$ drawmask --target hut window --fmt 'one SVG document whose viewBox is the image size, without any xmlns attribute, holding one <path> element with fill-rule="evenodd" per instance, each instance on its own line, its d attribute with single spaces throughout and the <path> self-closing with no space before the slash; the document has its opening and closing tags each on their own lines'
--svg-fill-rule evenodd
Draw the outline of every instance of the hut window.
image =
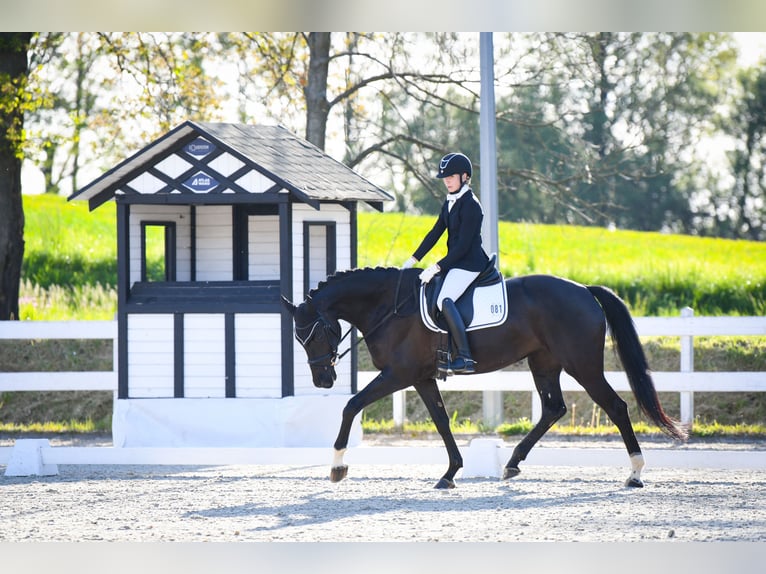
<svg viewBox="0 0 766 574">
<path fill-rule="evenodd" d="M 143 221 L 141 225 L 141 280 L 151 282 L 176 281 L 176 227 L 174 222 L 155 222 Z"/>
<path fill-rule="evenodd" d="M 336 271 L 336 222 L 304 222 L 304 286 L 306 293 L 312 288 L 316 287 L 319 282 Z"/>
</svg>

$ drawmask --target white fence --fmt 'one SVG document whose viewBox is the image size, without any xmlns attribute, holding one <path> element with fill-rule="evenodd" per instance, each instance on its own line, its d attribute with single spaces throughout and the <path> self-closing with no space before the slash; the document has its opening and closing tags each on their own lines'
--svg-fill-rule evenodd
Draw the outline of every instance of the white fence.
<svg viewBox="0 0 766 574">
<path fill-rule="evenodd" d="M 683 423 L 692 424 L 694 417 L 694 392 L 766 392 L 766 372 L 706 372 L 694 371 L 694 347 L 693 340 L 695 336 L 751 336 L 766 335 L 766 317 L 694 317 L 691 309 L 684 308 L 680 317 L 636 317 L 635 322 L 639 336 L 680 336 L 680 360 L 679 371 L 652 372 L 657 392 L 680 392 L 680 418 Z M 532 395 L 531 421 L 535 422 L 540 419 L 541 405 L 531 374 L 527 371 L 497 371 L 492 373 L 451 377 L 439 384 L 441 391 L 482 391 L 487 392 L 518 391 L 530 391 Z M 393 418 L 396 425 L 401 426 L 405 419 L 407 390 L 395 393 L 393 399 Z M 631 391 L 624 371 L 606 372 L 606 378 L 616 391 Z M 583 391 L 582 387 L 569 375 L 562 373 L 561 386 L 563 391 Z M 359 388 L 371 382 L 378 373 L 370 372 L 359 372 Z"/>
<path fill-rule="evenodd" d="M 37 321 L 0 321 L 0 340 L 8 340 L 83 339 L 107 339 L 113 341 L 113 369 L 108 371 L 54 372 L 20 372 L 10 373 L 0 372 L 0 392 L 15 391 L 55 391 L 100 390 L 117 391 L 117 321 L 63 321 L 59 322 Z"/>
<path fill-rule="evenodd" d="M 680 417 L 683 423 L 691 423 L 694 418 L 694 392 L 766 392 L 766 372 L 706 372 L 694 371 L 694 347 L 693 340 L 695 336 L 766 336 L 766 317 L 694 317 L 690 309 L 683 309 L 681 317 L 636 317 L 635 322 L 640 336 L 680 336 L 680 371 L 654 372 L 653 376 L 658 392 L 680 392 Z M 113 341 L 113 369 L 109 371 L 61 372 L 32 372 L 0 373 L 0 392 L 13 391 L 53 391 L 100 390 L 117 391 L 117 326 L 115 321 L 66 321 L 62 322 L 30 321 L 0 321 L 0 339 L 108 339 Z M 498 371 L 466 377 L 457 376 L 440 383 L 441 391 L 479 391 L 492 392 L 513 391 L 532 392 L 532 421 L 539 420 L 541 406 L 529 371 Z M 397 425 L 403 424 L 405 418 L 406 390 L 394 394 L 393 417 Z M 608 381 L 618 391 L 630 391 L 625 372 L 606 372 Z M 564 372 L 561 377 L 562 391 L 583 391 L 582 387 Z M 376 376 L 376 372 L 362 371 L 358 375 L 361 389 Z"/>
</svg>

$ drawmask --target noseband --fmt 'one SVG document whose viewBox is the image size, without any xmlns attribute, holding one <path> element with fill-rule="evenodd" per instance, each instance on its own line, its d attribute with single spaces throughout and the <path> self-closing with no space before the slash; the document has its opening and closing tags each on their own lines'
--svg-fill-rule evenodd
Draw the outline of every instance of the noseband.
<svg viewBox="0 0 766 574">
<path fill-rule="evenodd" d="M 324 365 L 333 367 L 338 359 L 337 347 L 342 339 L 339 330 L 337 330 L 320 314 L 316 320 L 309 326 L 301 327 L 296 326 L 295 333 L 295 337 L 305 349 L 308 343 L 321 331 L 324 335 L 331 349 L 329 352 L 317 357 L 308 360 L 309 365 L 317 365 L 329 359 L 329 365 Z M 309 331 L 305 336 L 301 336 L 300 331 Z"/>
</svg>

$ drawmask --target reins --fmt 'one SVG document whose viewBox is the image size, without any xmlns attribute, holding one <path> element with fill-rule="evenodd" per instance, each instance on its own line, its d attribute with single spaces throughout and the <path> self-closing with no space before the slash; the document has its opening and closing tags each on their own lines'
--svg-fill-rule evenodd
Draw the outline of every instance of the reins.
<svg viewBox="0 0 766 574">
<path fill-rule="evenodd" d="M 414 294 L 412 291 L 403 299 L 399 302 L 399 296 L 401 287 L 401 283 L 404 270 L 402 269 L 399 273 L 395 292 L 393 309 L 386 314 L 377 324 L 367 331 L 366 335 L 358 338 L 355 342 L 351 344 L 349 348 L 337 357 L 336 363 L 357 346 L 367 337 L 371 335 L 391 318 L 397 315 L 403 304 L 410 300 Z M 352 325 L 337 343 L 338 347 L 342 341 L 350 334 L 354 328 Z"/>
</svg>

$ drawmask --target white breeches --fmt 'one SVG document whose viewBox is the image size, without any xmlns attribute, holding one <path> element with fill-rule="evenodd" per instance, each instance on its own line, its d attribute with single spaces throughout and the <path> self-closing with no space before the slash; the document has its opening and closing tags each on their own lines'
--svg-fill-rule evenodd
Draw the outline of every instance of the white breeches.
<svg viewBox="0 0 766 574">
<path fill-rule="evenodd" d="M 453 268 L 447 274 L 443 282 L 437 301 L 437 307 L 441 312 L 444 299 L 449 298 L 456 302 L 458 298 L 462 295 L 471 283 L 480 273 L 457 268 Z"/>
</svg>

